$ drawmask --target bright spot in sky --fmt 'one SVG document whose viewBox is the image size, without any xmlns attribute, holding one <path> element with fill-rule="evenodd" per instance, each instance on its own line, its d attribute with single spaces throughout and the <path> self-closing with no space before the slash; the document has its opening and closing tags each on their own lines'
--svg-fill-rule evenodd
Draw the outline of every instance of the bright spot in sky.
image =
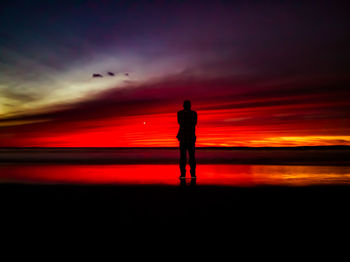
<svg viewBox="0 0 350 262">
<path fill-rule="evenodd" d="M 144 126 L 146 123 L 147 122 L 143 122 Z"/>
</svg>

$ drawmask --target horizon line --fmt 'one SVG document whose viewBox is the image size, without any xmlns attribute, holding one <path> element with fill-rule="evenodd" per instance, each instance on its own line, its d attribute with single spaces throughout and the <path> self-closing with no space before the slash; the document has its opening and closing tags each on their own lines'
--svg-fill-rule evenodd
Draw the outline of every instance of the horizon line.
<svg viewBox="0 0 350 262">
<path fill-rule="evenodd" d="M 32 146 L 22 147 L 15 146 L 11 147 L 0 147 L 0 149 L 176 149 L 180 148 L 178 146 L 174 147 L 148 147 L 150 146 L 142 147 L 92 147 L 86 146 L 74 147 L 60 146 L 50 147 L 36 146 Z M 200 146 L 196 147 L 196 149 L 290 149 L 313 148 L 345 148 L 350 149 L 350 145 L 320 145 L 318 146 L 284 146 L 280 147 L 276 146 L 266 147 L 255 147 L 243 146 L 231 147 L 209 146 L 204 146 L 206 147 Z"/>
</svg>

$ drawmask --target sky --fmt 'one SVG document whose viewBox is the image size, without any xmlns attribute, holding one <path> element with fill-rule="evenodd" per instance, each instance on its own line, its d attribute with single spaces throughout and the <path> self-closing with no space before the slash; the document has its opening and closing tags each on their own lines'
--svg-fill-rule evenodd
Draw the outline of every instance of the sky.
<svg viewBox="0 0 350 262">
<path fill-rule="evenodd" d="M 178 128 L 176 116 L 186 98 L 192 100 L 192 109 L 198 111 L 197 146 L 291 146 L 350 145 L 350 87 L 350 36 L 348 12 L 350 5 L 339 1 L 138 1 L 81 0 L 77 1 L 33 1 L 1 0 L 0 8 L 0 146 L 99 147 L 139 147 L 178 146 L 176 136 Z M 102 77 L 92 77 L 98 73 Z"/>
</svg>

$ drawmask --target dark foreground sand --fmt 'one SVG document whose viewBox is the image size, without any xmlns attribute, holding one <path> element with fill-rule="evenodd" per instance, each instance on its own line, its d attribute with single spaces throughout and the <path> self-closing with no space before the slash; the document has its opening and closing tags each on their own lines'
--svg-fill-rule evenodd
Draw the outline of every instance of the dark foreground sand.
<svg viewBox="0 0 350 262">
<path fill-rule="evenodd" d="M 54 185 L 0 184 L 0 198 L 3 200 L 1 218 L 2 225 L 7 225 L 16 229 L 21 228 L 40 230 L 56 230 L 60 228 L 79 230 L 106 229 L 165 228 L 182 227 L 206 230 L 224 230 L 230 228 L 242 233 L 256 231 L 281 232 L 318 232 L 327 230 L 331 232 L 347 229 L 350 219 L 348 210 L 350 195 L 350 187 L 344 186 L 286 187 L 229 187 L 207 186 L 154 186 L 82 186 Z"/>
</svg>

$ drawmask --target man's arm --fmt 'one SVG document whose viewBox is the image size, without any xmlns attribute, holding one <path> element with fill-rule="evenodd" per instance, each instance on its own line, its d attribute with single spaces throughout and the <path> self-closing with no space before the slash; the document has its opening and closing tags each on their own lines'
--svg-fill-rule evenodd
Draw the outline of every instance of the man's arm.
<svg viewBox="0 0 350 262">
<path fill-rule="evenodd" d="M 194 117 L 194 125 L 197 125 L 197 112 L 195 112 Z"/>
<path fill-rule="evenodd" d="M 181 125 L 181 119 L 182 121 L 181 116 L 180 110 L 178 113 L 177 111 L 177 120 L 179 125 Z"/>
</svg>

